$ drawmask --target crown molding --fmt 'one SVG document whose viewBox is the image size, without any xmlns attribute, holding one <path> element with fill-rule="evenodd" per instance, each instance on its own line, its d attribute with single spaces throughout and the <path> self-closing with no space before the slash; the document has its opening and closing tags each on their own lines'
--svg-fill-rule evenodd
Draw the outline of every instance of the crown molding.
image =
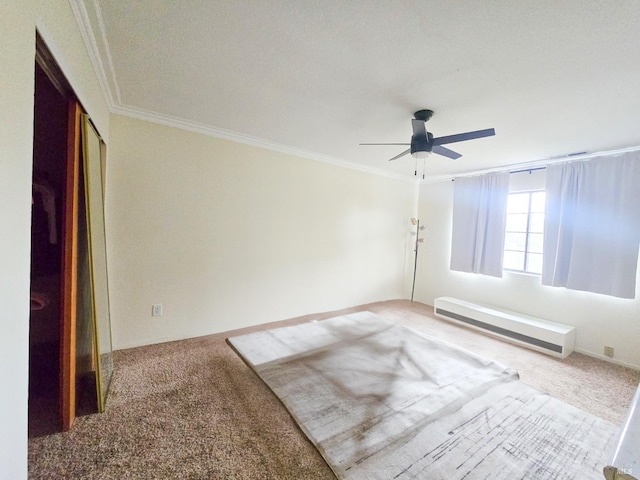
<svg viewBox="0 0 640 480">
<path fill-rule="evenodd" d="M 68 0 L 78 26 L 90 60 L 97 78 L 104 98 L 110 110 L 120 102 L 120 91 L 115 77 L 110 50 L 106 37 L 100 8 L 95 0 Z"/>
<path fill-rule="evenodd" d="M 111 111 L 115 114 L 142 120 L 188 131 L 212 137 L 228 140 L 265 149 L 354 170 L 416 184 L 418 181 L 405 175 L 390 172 L 361 164 L 345 161 L 341 159 L 294 147 L 269 141 L 263 139 L 242 134 L 229 130 L 212 127 L 208 125 L 154 112 L 143 110 L 136 107 L 124 106 L 114 106 Z"/>
</svg>

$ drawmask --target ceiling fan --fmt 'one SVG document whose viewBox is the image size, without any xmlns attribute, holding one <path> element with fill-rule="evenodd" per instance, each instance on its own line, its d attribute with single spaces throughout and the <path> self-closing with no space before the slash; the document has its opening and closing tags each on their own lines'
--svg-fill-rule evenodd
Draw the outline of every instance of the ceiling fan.
<svg viewBox="0 0 640 480">
<path fill-rule="evenodd" d="M 460 158 L 462 155 L 454 151 L 442 146 L 442 145 L 496 135 L 493 128 L 457 134 L 434 138 L 432 134 L 426 131 L 426 123 L 432 116 L 434 112 L 432 110 L 424 109 L 415 112 L 412 124 L 413 134 L 411 138 L 411 143 L 362 143 L 359 145 L 409 145 L 410 148 L 388 160 L 391 161 L 395 160 L 409 153 L 416 159 L 426 159 L 430 153 L 435 153 L 453 159 Z M 417 176 L 417 165 L 415 174 Z"/>
</svg>

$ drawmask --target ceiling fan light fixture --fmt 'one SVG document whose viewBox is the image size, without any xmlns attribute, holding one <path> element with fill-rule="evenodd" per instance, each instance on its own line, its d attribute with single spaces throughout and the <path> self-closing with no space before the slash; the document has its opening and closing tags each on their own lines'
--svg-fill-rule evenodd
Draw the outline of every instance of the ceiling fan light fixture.
<svg viewBox="0 0 640 480">
<path fill-rule="evenodd" d="M 367 143 L 359 145 L 407 145 L 411 147 L 388 160 L 391 161 L 398 159 L 410 153 L 416 163 L 415 175 L 417 176 L 417 164 L 418 160 L 423 160 L 423 171 L 426 167 L 426 160 L 432 152 L 434 153 L 454 160 L 461 157 L 462 155 L 442 145 L 486 137 L 495 135 L 495 131 L 493 128 L 450 135 L 434 138 L 433 133 L 426 131 L 426 122 L 433 116 L 433 111 L 425 109 L 415 112 L 414 117 L 411 121 L 412 129 L 411 143 Z"/>
<path fill-rule="evenodd" d="M 423 160 L 429 157 L 431 153 L 432 152 L 426 151 L 416 151 L 411 153 L 412 157 L 417 160 Z"/>
</svg>

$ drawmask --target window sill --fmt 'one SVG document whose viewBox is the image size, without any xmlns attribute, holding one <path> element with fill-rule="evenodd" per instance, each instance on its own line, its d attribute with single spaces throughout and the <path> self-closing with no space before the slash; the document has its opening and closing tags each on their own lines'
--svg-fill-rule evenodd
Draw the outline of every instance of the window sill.
<svg viewBox="0 0 640 480">
<path fill-rule="evenodd" d="M 541 274 L 532 273 L 528 272 L 513 270 L 505 270 L 507 269 L 503 270 L 503 276 L 518 276 L 531 277 L 540 279 L 541 278 Z"/>
</svg>

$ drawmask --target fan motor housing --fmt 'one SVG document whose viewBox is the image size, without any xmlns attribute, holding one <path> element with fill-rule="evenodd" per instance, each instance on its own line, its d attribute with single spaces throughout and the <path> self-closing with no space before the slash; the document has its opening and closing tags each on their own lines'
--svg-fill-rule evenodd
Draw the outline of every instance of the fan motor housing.
<svg viewBox="0 0 640 480">
<path fill-rule="evenodd" d="M 433 136 L 430 132 L 426 132 L 426 136 L 418 135 L 420 136 L 414 135 L 412 136 L 411 145 L 410 151 L 412 154 L 416 152 L 432 152 L 433 145 L 432 144 L 433 140 Z"/>
</svg>

